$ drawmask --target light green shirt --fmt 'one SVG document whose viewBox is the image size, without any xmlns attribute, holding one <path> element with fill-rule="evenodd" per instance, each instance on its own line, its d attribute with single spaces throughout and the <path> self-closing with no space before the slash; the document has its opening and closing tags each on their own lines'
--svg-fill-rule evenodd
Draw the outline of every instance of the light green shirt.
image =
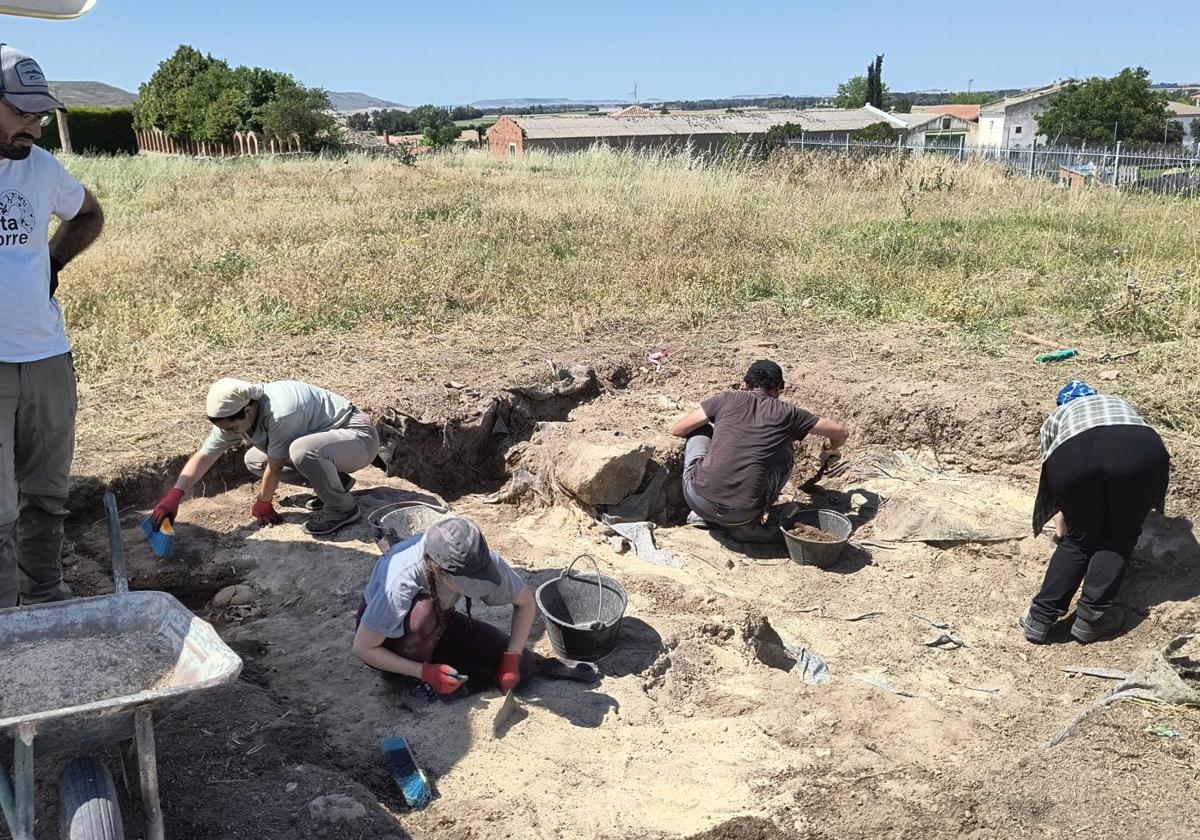
<svg viewBox="0 0 1200 840">
<path fill-rule="evenodd" d="M 214 427 L 200 448 L 201 454 L 218 455 L 244 441 L 265 452 L 268 458 L 287 460 L 292 443 L 302 437 L 342 427 L 354 411 L 353 405 L 342 396 L 300 381 L 286 380 L 262 384 L 263 396 L 259 401 L 259 414 L 254 426 L 244 435 L 226 432 Z"/>
</svg>

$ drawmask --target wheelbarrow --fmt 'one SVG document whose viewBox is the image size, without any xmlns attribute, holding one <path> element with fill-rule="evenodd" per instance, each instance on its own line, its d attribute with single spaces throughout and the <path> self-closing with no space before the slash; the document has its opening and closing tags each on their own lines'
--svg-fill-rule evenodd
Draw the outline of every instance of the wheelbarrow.
<svg viewBox="0 0 1200 840">
<path fill-rule="evenodd" d="M 122 767 L 138 767 L 146 840 L 164 840 L 164 828 L 158 786 L 153 719 L 187 699 L 192 693 L 235 681 L 243 665 L 239 657 L 224 644 L 211 625 L 195 616 L 169 593 L 149 591 L 129 592 L 122 548 L 122 534 L 114 495 L 106 493 L 104 499 L 112 559 L 115 594 L 0 610 L 0 669 L 3 673 L 4 653 L 19 645 L 81 642 L 98 637 L 109 639 L 150 636 L 162 650 L 171 649 L 174 661 L 165 675 L 148 675 L 140 684 L 122 685 L 91 702 L 55 708 L 20 709 L 18 716 L 0 717 L 0 757 L 13 750 L 12 779 L 0 758 L 0 805 L 14 840 L 33 840 L 35 819 L 35 747 L 39 756 L 72 755 L 59 777 L 59 837 L 69 840 L 125 840 L 113 779 L 104 763 L 91 752 L 111 744 L 123 744 Z M 82 657 L 71 665 L 78 680 L 95 682 L 101 666 Z"/>
</svg>

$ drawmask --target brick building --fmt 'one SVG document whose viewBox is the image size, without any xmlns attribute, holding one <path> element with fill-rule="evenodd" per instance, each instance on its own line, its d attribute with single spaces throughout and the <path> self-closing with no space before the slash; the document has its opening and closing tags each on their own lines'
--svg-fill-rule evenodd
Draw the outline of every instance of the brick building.
<svg viewBox="0 0 1200 840">
<path fill-rule="evenodd" d="M 597 143 L 619 148 L 642 149 L 691 149 L 703 153 L 725 149 L 731 136 L 746 140 L 762 136 L 773 126 L 788 123 L 800 125 L 810 139 L 842 141 L 874 123 L 888 122 L 904 134 L 908 127 L 894 116 L 866 106 L 860 109 L 822 109 L 759 111 L 731 114 L 701 114 L 684 112 L 669 114 L 647 113 L 645 109 L 600 115 L 566 116 L 504 116 L 487 131 L 489 152 L 496 157 L 519 157 L 532 150 L 563 152 L 584 150 Z"/>
</svg>

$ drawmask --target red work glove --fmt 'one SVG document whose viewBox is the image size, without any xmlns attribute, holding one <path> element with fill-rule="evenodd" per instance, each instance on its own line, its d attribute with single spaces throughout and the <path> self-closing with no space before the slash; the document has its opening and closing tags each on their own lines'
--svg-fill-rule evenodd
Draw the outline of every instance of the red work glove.
<svg viewBox="0 0 1200 840">
<path fill-rule="evenodd" d="M 283 520 L 281 515 L 275 510 L 271 501 L 264 501 L 260 499 L 256 499 L 251 510 L 251 514 L 260 525 L 273 525 L 281 523 Z"/>
<path fill-rule="evenodd" d="M 440 694 L 449 694 L 457 691 L 463 681 L 454 668 L 446 664 L 424 663 L 421 670 L 421 679 L 432 687 L 434 691 Z"/>
<path fill-rule="evenodd" d="M 520 680 L 520 666 L 522 658 L 522 651 L 505 651 L 501 657 L 496 679 L 501 692 L 506 693 L 516 687 Z"/>
<path fill-rule="evenodd" d="M 152 522 L 157 527 L 165 517 L 169 517 L 173 520 L 177 518 L 179 506 L 184 496 L 184 491 L 178 488 L 173 488 L 157 503 L 150 516 Z"/>
</svg>

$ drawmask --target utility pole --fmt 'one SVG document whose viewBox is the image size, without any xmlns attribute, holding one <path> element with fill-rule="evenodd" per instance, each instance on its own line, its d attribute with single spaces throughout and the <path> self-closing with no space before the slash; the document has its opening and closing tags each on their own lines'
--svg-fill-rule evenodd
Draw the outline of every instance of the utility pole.
<svg viewBox="0 0 1200 840">
<path fill-rule="evenodd" d="M 972 86 L 974 79 L 972 78 L 968 80 L 968 84 L 967 93 L 970 94 L 971 92 Z"/>
<path fill-rule="evenodd" d="M 60 109 L 56 111 L 58 129 L 62 151 L 66 154 L 73 154 L 73 149 L 69 132 L 67 113 L 64 110 Z"/>
</svg>

